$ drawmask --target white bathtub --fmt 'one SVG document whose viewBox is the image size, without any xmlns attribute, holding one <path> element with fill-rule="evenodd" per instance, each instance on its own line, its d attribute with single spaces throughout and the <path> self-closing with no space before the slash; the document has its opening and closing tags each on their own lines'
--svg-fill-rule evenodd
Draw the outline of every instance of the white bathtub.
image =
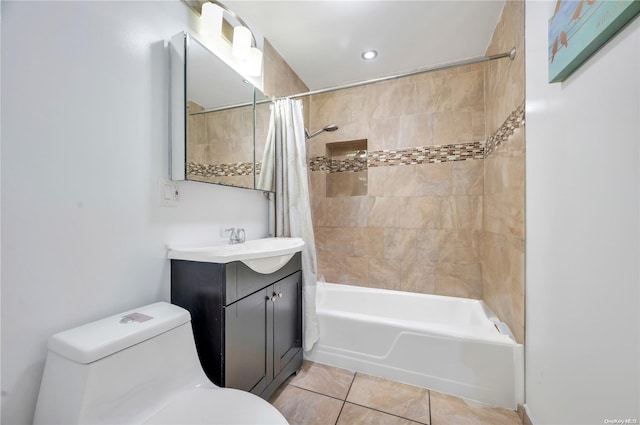
<svg viewBox="0 0 640 425">
<path fill-rule="evenodd" d="M 460 298 L 367 288 L 319 282 L 317 293 L 317 310 L 320 328 L 320 338 L 312 350 L 305 352 L 305 359 L 414 385 L 496 406 L 514 409 L 523 402 L 524 380 L 524 347 L 514 341 L 509 330 L 482 301 Z"/>
</svg>

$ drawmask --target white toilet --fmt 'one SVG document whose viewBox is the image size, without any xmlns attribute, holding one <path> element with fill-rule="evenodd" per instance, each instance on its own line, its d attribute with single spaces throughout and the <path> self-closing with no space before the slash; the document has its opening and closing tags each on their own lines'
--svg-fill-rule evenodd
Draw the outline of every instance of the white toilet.
<svg viewBox="0 0 640 425">
<path fill-rule="evenodd" d="M 45 368 L 35 413 L 34 424 L 244 424 L 288 424 L 284 417 L 271 405 L 257 396 L 243 391 L 217 387 L 209 381 L 201 368 L 195 346 L 189 312 L 182 308 L 165 302 L 159 302 L 59 333 L 50 338 Z"/>
</svg>

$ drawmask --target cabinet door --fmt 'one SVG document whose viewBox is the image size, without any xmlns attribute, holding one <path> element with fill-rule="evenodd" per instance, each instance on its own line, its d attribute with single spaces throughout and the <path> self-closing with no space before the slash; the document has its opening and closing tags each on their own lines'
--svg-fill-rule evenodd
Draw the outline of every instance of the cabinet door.
<svg viewBox="0 0 640 425">
<path fill-rule="evenodd" d="M 267 384 L 267 343 L 266 339 L 267 317 L 267 290 L 264 289 L 244 298 L 229 306 L 225 307 L 226 331 L 225 344 L 225 387 L 235 388 L 256 393 L 261 392 Z"/>
<path fill-rule="evenodd" d="M 274 376 L 276 376 L 282 369 L 295 355 L 301 349 L 302 343 L 302 323 L 301 288 L 301 271 L 296 273 L 278 282 L 273 285 L 273 290 L 276 297 L 273 306 L 273 329 L 274 339 L 273 354 Z"/>
</svg>

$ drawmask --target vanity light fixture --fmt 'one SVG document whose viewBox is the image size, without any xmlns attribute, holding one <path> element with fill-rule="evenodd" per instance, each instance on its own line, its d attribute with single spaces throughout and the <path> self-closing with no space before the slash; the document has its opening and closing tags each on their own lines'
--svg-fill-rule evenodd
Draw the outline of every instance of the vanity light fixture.
<svg viewBox="0 0 640 425">
<path fill-rule="evenodd" d="M 223 10 L 220 6 L 210 2 L 207 2 L 202 5 L 201 21 L 200 22 L 201 27 L 200 31 L 204 38 L 216 37 L 220 36 L 222 28 Z"/>
<path fill-rule="evenodd" d="M 241 60 L 245 60 L 249 59 L 252 46 L 252 34 L 250 30 L 246 27 L 239 25 L 234 28 L 233 34 L 232 51 L 233 55 L 237 58 Z"/>
<path fill-rule="evenodd" d="M 370 60 L 374 59 L 377 55 L 378 54 L 376 50 L 371 50 L 373 49 L 365 51 L 361 55 L 362 59 L 366 60 Z"/>
<path fill-rule="evenodd" d="M 262 71 L 263 55 L 262 51 L 255 47 L 251 47 L 250 52 L 247 71 L 249 75 L 257 77 L 261 75 Z"/>
<path fill-rule="evenodd" d="M 257 42 L 252 32 L 240 17 L 217 0 L 212 0 L 202 4 L 201 21 L 201 33 L 205 38 L 216 37 L 221 37 L 223 17 L 223 11 L 240 24 L 235 26 L 233 32 L 233 39 L 231 45 L 231 54 L 237 60 L 240 67 L 245 70 L 248 75 L 254 77 L 259 77 L 262 72 L 263 53 L 257 46 Z"/>
</svg>

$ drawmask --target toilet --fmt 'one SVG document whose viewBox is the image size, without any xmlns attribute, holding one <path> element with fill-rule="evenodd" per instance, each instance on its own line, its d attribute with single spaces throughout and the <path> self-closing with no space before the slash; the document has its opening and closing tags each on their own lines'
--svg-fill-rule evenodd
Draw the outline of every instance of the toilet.
<svg viewBox="0 0 640 425">
<path fill-rule="evenodd" d="M 243 391 L 218 387 L 209 381 L 202 369 L 196 351 L 189 311 L 165 302 L 158 302 L 56 334 L 49 339 L 46 363 L 35 412 L 34 424 L 237 424 L 289 424 L 276 408 L 256 395 Z"/>
</svg>

